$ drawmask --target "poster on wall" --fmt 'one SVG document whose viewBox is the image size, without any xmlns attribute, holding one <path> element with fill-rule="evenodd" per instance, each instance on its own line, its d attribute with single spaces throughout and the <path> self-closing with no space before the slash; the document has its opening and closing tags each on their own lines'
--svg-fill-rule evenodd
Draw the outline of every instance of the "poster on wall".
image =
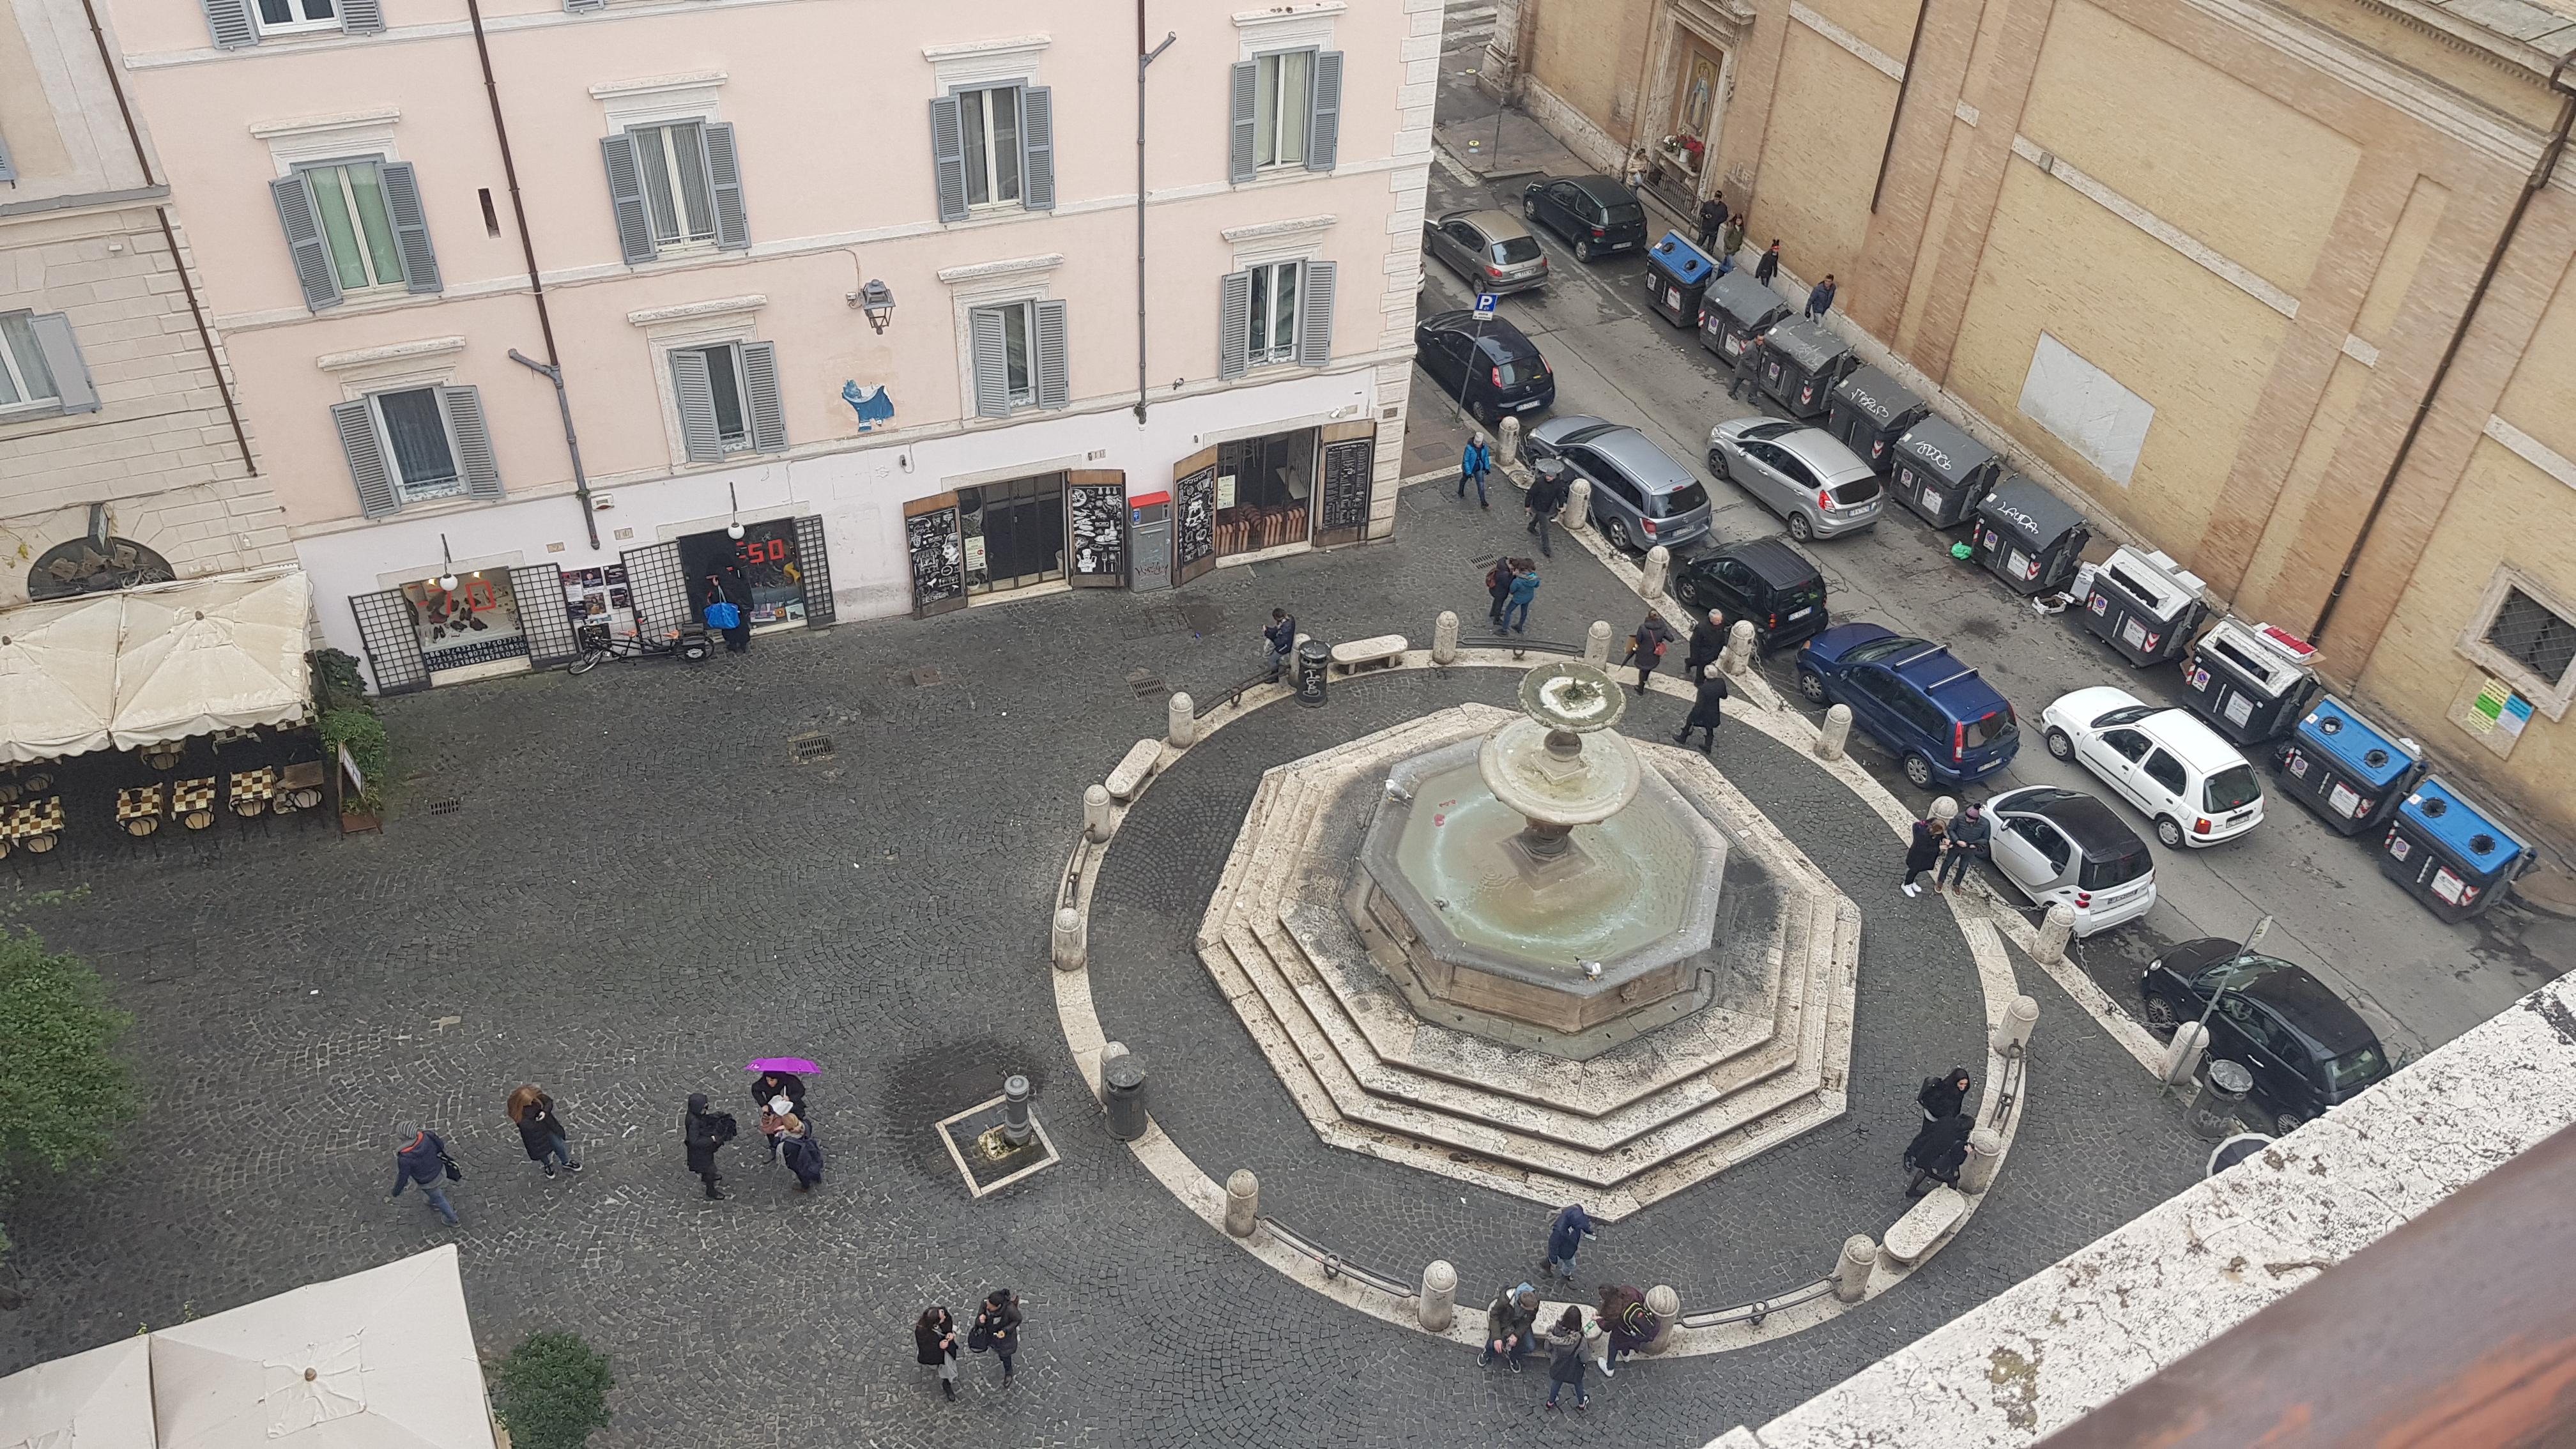
<svg viewBox="0 0 2576 1449">
<path fill-rule="evenodd" d="M 1127 572 L 1126 527 L 1126 492 L 1123 472 L 1111 470 L 1074 470 L 1067 475 L 1066 502 L 1069 540 L 1068 581 L 1076 587 L 1122 586 Z"/>
<path fill-rule="evenodd" d="M 916 617 L 925 617 L 967 605 L 967 580 L 961 518 L 956 494 L 947 493 L 905 503 L 905 536 L 912 573 Z"/>
<path fill-rule="evenodd" d="M 1214 565 L 1215 544 L 1216 486 L 1215 449 L 1204 450 L 1209 461 L 1175 481 L 1174 582 L 1185 582 Z"/>
</svg>

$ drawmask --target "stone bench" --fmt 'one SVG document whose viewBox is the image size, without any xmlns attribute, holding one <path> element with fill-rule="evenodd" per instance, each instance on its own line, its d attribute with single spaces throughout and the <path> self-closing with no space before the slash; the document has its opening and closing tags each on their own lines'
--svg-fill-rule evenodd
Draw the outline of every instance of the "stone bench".
<svg viewBox="0 0 2576 1449">
<path fill-rule="evenodd" d="M 1965 1195 L 1945 1185 L 1937 1185 L 1886 1231 L 1881 1243 L 1881 1252 L 1896 1264 L 1912 1267 L 1963 1220 L 1968 1205 Z"/>
<path fill-rule="evenodd" d="M 1114 799 L 1124 802 L 1132 799 L 1153 774 L 1158 762 L 1161 742 L 1149 739 L 1139 739 L 1109 774 L 1104 782 L 1106 790 Z"/>
<path fill-rule="evenodd" d="M 1407 639 L 1398 633 L 1333 645 L 1330 659 L 1336 671 L 1347 674 L 1369 667 L 1392 667 L 1401 662 L 1408 647 Z"/>
</svg>

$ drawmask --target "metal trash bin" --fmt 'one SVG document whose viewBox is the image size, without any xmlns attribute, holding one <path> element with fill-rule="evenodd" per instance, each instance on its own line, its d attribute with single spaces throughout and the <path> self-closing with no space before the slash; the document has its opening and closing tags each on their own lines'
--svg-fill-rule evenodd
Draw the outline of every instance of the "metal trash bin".
<svg viewBox="0 0 2576 1449">
<path fill-rule="evenodd" d="M 1833 389 L 1828 401 L 1828 429 L 1876 471 L 1887 473 L 1891 447 L 1928 411 L 1928 404 L 1876 367 L 1862 366 L 1852 372 Z"/>
<path fill-rule="evenodd" d="M 2260 744 L 2287 733 L 2319 688 L 2313 667 L 2316 649 L 2273 625 L 2249 625 L 2229 617 L 2205 633 L 2182 661 L 2185 703 L 2223 735 L 2237 744 Z"/>
<path fill-rule="evenodd" d="M 1678 327 L 1695 328 L 1700 324 L 1702 300 L 1715 274 L 1715 262 L 1676 232 L 1669 232 L 1645 254 L 1647 265 L 1643 275 L 1648 308 Z"/>
<path fill-rule="evenodd" d="M 1699 326 L 1699 340 L 1706 349 L 1731 365 L 1738 363 L 1751 341 L 1792 312 L 1784 300 L 1769 287 L 1754 280 L 1749 271 L 1738 269 L 1715 279 L 1704 289 Z"/>
<path fill-rule="evenodd" d="M 2414 742 L 2382 733 L 2330 694 L 2309 710 L 2274 755 L 2282 793 L 2297 800 L 2340 834 L 2354 836 L 2384 820 L 2423 772 L 2424 762 Z"/>
<path fill-rule="evenodd" d="M 1300 644 L 1295 651 L 1293 680 L 1297 702 L 1308 707 L 1320 707 L 1327 703 L 1330 648 L 1323 641 L 1310 637 Z"/>
<path fill-rule="evenodd" d="M 2427 776 L 2396 809 L 2382 840 L 2380 869 L 2446 922 L 2459 922 L 2487 911 L 2504 892 L 2502 887 L 2528 870 L 2536 860 L 2536 850 L 2440 779 Z"/>
<path fill-rule="evenodd" d="M 1795 418 L 1812 419 L 1825 413 L 1832 388 L 1859 362 L 1849 345 L 1815 321 L 1801 317 L 1778 321 L 1762 334 L 1766 346 L 1760 379 L 1761 387 Z"/>
<path fill-rule="evenodd" d="M 1103 1098 L 1107 1113 L 1107 1124 L 1111 1135 L 1123 1141 L 1132 1141 L 1144 1135 L 1149 1125 L 1144 1096 L 1146 1081 L 1144 1069 L 1132 1054 L 1123 1051 L 1105 1061 L 1102 1068 Z"/>
<path fill-rule="evenodd" d="M 2139 668 L 2180 656 L 2209 611 L 2203 599 L 2204 582 L 2163 552 L 2144 552 L 2122 545 L 2094 570 L 2085 603 L 2085 626 Z"/>
<path fill-rule="evenodd" d="M 2037 482 L 2018 474 L 2007 477 L 1976 505 L 1974 549 L 1980 564 L 2015 591 L 2029 597 L 2058 591 L 2071 580 L 2090 537 L 2089 523 L 2080 513 Z"/>
<path fill-rule="evenodd" d="M 2186 1114 L 2190 1129 L 2205 1140 L 2219 1141 L 2245 1130 L 2240 1115 L 2252 1087 L 2252 1077 L 2247 1068 L 2232 1061 L 2220 1059 L 2209 1062 L 2204 1084 L 2193 1100 Z"/>
<path fill-rule="evenodd" d="M 1908 428 L 1891 448 L 1890 485 L 1898 500 L 1937 529 L 1947 529 L 1967 520 L 2000 478 L 2004 460 L 1951 423 L 1939 416 L 1925 416 Z"/>
</svg>

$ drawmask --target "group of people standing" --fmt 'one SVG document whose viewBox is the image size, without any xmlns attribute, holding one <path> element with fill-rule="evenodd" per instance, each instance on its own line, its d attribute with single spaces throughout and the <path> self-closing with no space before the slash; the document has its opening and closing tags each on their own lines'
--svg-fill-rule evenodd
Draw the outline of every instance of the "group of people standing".
<svg viewBox="0 0 2576 1449">
<path fill-rule="evenodd" d="M 1614 1377 L 1617 1359 L 1643 1351 L 1661 1332 L 1661 1319 L 1646 1307 L 1643 1295 L 1632 1286 L 1610 1284 L 1600 1287 L 1596 1311 L 1588 1315 L 1580 1304 L 1569 1304 L 1542 1329 L 1538 1322 L 1541 1305 L 1536 1285 L 1525 1280 L 1502 1290 L 1489 1305 L 1479 1365 L 1502 1360 L 1513 1373 L 1522 1372 L 1525 1360 L 1544 1353 L 1549 1363 L 1550 1391 L 1544 1407 L 1558 1410 L 1563 1392 L 1571 1387 L 1578 1411 L 1588 1406 L 1587 1373 L 1595 1367 L 1606 1377 Z M 1570 1283 L 1580 1245 L 1597 1237 L 1596 1224 L 1579 1204 L 1568 1204 L 1550 1222 L 1540 1276 L 1551 1281 L 1563 1276 Z"/>
<path fill-rule="evenodd" d="M 1934 871 L 1934 889 L 1947 895 L 1960 889 L 1972 861 L 1991 853 L 1992 829 L 1979 804 L 1968 803 L 1954 821 L 1932 816 L 1915 821 L 1905 861 L 1901 889 L 1910 898 L 1921 895 L 1917 880 L 1924 871 Z"/>
<path fill-rule="evenodd" d="M 823 1148 L 812 1128 L 805 1086 L 798 1073 L 771 1070 L 757 1076 L 750 1089 L 770 1163 L 784 1163 L 795 1179 L 797 1193 L 809 1192 L 823 1181 Z M 700 1178 L 706 1199 L 722 1200 L 730 1195 L 723 1189 L 716 1153 L 738 1135 L 738 1123 L 731 1112 L 714 1111 L 706 1093 L 693 1093 L 688 1099 L 682 1125 L 686 1167 Z"/>
<path fill-rule="evenodd" d="M 916 1363 L 934 1369 L 944 1399 L 955 1401 L 960 1351 L 992 1354 L 1000 1361 L 1002 1385 L 1006 1389 L 1012 1384 L 1024 1315 L 1018 1296 L 1007 1288 L 992 1289 L 979 1304 L 973 1326 L 961 1337 L 954 1317 L 944 1304 L 928 1307 L 915 1322 Z"/>
</svg>

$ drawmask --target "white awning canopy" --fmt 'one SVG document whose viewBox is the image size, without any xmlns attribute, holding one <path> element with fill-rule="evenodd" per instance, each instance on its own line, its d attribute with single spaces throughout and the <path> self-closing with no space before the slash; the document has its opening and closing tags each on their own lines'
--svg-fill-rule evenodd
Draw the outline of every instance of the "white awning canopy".
<svg viewBox="0 0 2576 1449">
<path fill-rule="evenodd" d="M 138 1336 L 41 1364 L 0 1380 L 0 1446 L 64 1446 L 68 1449 L 156 1449 L 148 1340 Z"/>
<path fill-rule="evenodd" d="M 309 648 L 310 583 L 300 569 L 280 567 L 151 586 L 0 612 L 0 761 L 20 762 L 179 740 L 221 729 L 297 723 L 310 710 Z"/>
</svg>

